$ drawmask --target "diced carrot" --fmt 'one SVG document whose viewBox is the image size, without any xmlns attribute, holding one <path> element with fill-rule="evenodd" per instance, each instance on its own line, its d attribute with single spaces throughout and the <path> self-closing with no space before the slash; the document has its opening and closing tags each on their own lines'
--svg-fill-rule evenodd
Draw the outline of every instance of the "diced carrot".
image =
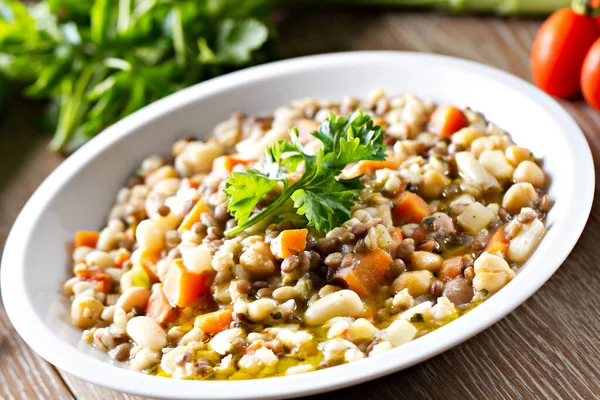
<svg viewBox="0 0 600 400">
<path fill-rule="evenodd" d="M 213 274 L 208 272 L 197 274 L 191 272 L 185 268 L 182 259 L 175 259 L 172 263 L 166 276 L 163 286 L 163 291 L 171 305 L 179 307 L 188 307 L 197 305 L 210 300 L 210 286 Z"/>
<path fill-rule="evenodd" d="M 462 271 L 463 264 L 462 257 L 458 256 L 459 257 L 454 257 L 446 259 L 442 264 L 439 274 L 439 278 L 443 281 L 447 282 L 461 275 Z"/>
<path fill-rule="evenodd" d="M 449 105 L 441 105 L 436 108 L 431 116 L 429 123 L 429 129 L 433 132 L 445 137 L 449 137 L 456 132 L 465 127 L 468 126 L 469 122 L 466 116 L 459 108 Z"/>
<path fill-rule="evenodd" d="M 393 216 L 398 222 L 405 223 L 420 223 L 423 219 L 431 214 L 430 206 L 419 196 L 411 192 L 405 192 L 399 196 L 395 202 L 395 206 L 392 212 Z"/>
<path fill-rule="evenodd" d="M 139 262 L 140 266 L 145 270 L 151 282 L 158 282 L 159 278 L 157 272 L 157 264 L 160 259 L 160 252 L 154 250 L 144 249 L 140 253 Z"/>
<path fill-rule="evenodd" d="M 393 259 L 383 250 L 379 249 L 375 249 L 362 253 L 358 253 L 354 255 L 354 262 L 349 266 L 339 270 L 334 274 L 334 278 L 345 282 L 347 286 L 362 297 L 366 297 L 372 294 L 385 283 L 389 273 L 389 269 Z"/>
<path fill-rule="evenodd" d="M 184 218 L 181 224 L 178 229 L 178 233 L 182 233 L 186 230 L 189 230 L 195 223 L 200 221 L 200 217 L 202 213 L 206 212 L 210 212 L 210 210 L 205 204 L 203 200 L 199 200 L 193 207 L 190 211 Z"/>
<path fill-rule="evenodd" d="M 267 343 L 262 339 L 258 339 L 253 341 L 250 345 L 245 348 L 244 353 L 244 354 L 249 355 L 255 354 L 256 350 L 257 350 L 262 347 L 268 347 Z"/>
<path fill-rule="evenodd" d="M 369 160 L 358 161 L 357 168 L 360 173 L 364 174 L 368 173 L 372 173 L 377 170 L 386 168 L 391 169 L 397 169 L 401 163 L 396 160 L 398 159 L 389 158 L 381 161 Z"/>
<path fill-rule="evenodd" d="M 75 237 L 75 247 L 90 247 L 95 248 L 97 244 L 100 234 L 99 232 L 91 231 L 77 231 Z"/>
<path fill-rule="evenodd" d="M 213 167 L 212 165 L 213 170 L 224 170 L 228 172 L 232 172 L 234 167 L 237 165 L 247 165 L 255 161 L 236 158 L 232 156 L 228 155 L 223 155 L 225 156 L 220 156 L 216 158 L 213 162 Z"/>
<path fill-rule="evenodd" d="M 278 237 L 272 241 L 271 248 L 272 252 L 279 258 L 284 259 L 305 250 L 308 231 L 307 229 L 291 229 L 282 231 Z"/>
<path fill-rule="evenodd" d="M 500 253 L 505 255 L 508 250 L 509 242 L 505 236 L 505 226 L 503 225 L 496 230 L 489 240 L 484 249 L 484 251 L 491 253 Z"/>
<path fill-rule="evenodd" d="M 395 227 L 392 234 L 392 238 L 396 244 L 400 243 L 403 239 L 403 236 L 401 228 Z"/>
<path fill-rule="evenodd" d="M 310 134 L 314 131 L 318 131 L 319 123 L 313 120 L 303 118 L 295 121 L 295 127 L 297 128 L 300 142 L 305 144 L 315 138 Z"/>
<path fill-rule="evenodd" d="M 161 285 L 155 285 L 153 289 L 146 308 L 146 315 L 161 324 L 164 324 L 173 320 L 176 315 L 176 309 L 169 302 L 164 293 Z"/>
<path fill-rule="evenodd" d="M 127 250 L 121 249 L 120 249 L 116 255 L 115 258 L 115 266 L 119 268 L 122 268 L 123 264 L 130 259 L 131 254 Z"/>
<path fill-rule="evenodd" d="M 111 291 L 112 285 L 112 279 L 110 275 L 99 270 L 91 269 L 82 269 L 76 271 L 75 275 L 80 279 L 84 281 L 92 282 L 96 282 L 96 291 L 107 293 Z"/>
<path fill-rule="evenodd" d="M 228 308 L 197 316 L 194 323 L 194 327 L 200 329 L 206 333 L 215 334 L 220 332 L 229 328 L 230 325 L 233 320 L 232 316 L 233 310 L 232 308 Z"/>
</svg>

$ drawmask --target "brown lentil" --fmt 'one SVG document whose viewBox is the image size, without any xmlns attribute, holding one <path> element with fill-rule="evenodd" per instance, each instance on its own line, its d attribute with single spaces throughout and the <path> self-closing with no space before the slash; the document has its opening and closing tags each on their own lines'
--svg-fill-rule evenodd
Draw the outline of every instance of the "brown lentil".
<svg viewBox="0 0 600 400">
<path fill-rule="evenodd" d="M 210 363 L 206 358 L 201 358 L 194 363 L 191 369 L 192 375 L 194 376 L 201 377 L 209 374 L 212 370 Z"/>
<path fill-rule="evenodd" d="M 343 254 L 339 252 L 335 252 L 337 253 L 332 253 L 327 256 L 324 261 L 325 265 L 329 266 L 330 267 L 339 267 L 341 264 L 343 258 Z"/>
<path fill-rule="evenodd" d="M 329 237 L 327 238 L 323 238 L 318 240 L 316 246 L 320 253 L 327 254 L 337 251 L 337 250 L 339 246 L 339 242 L 337 238 Z"/>
<path fill-rule="evenodd" d="M 309 251 L 314 249 L 316 245 L 317 242 L 313 236 L 308 235 L 306 241 L 306 250 L 308 250 Z"/>
<path fill-rule="evenodd" d="M 252 290 L 252 287 L 250 283 L 246 280 L 240 280 L 236 282 L 235 287 L 237 292 L 242 295 L 247 295 L 251 294 Z"/>
<path fill-rule="evenodd" d="M 230 219 L 231 217 L 228 211 L 226 206 L 222 205 L 218 205 L 215 209 L 214 211 L 214 215 L 215 219 L 221 222 L 224 222 Z"/>
<path fill-rule="evenodd" d="M 190 352 L 184 351 L 185 352 L 180 352 L 175 358 L 173 363 L 177 366 L 182 367 L 186 364 L 192 360 L 192 355 Z"/>
<path fill-rule="evenodd" d="M 405 258 L 409 256 L 415 251 L 415 247 L 414 242 L 412 239 L 405 239 L 397 246 L 395 257 L 398 258 Z"/>
<path fill-rule="evenodd" d="M 394 260 L 390 266 L 390 273 L 392 278 L 399 276 L 402 272 L 406 271 L 406 265 L 404 261 L 399 258 Z"/>
<path fill-rule="evenodd" d="M 286 273 L 290 273 L 297 269 L 300 266 L 301 262 L 301 258 L 297 255 L 293 255 L 284 259 L 281 265 L 281 270 Z"/>
<path fill-rule="evenodd" d="M 367 233 L 370 228 L 371 227 L 367 224 L 363 223 L 358 223 L 352 227 L 352 233 L 356 236 L 363 236 Z"/>
<path fill-rule="evenodd" d="M 528 224 L 532 222 L 537 218 L 537 214 L 534 212 L 521 212 L 517 217 L 517 221 L 522 224 Z"/>
<path fill-rule="evenodd" d="M 119 362 L 123 362 L 128 360 L 130 356 L 130 352 L 133 346 L 131 343 L 127 342 L 128 343 L 124 343 L 120 344 L 111 350 L 109 351 L 109 355 L 115 360 Z"/>
<path fill-rule="evenodd" d="M 165 217 L 168 216 L 171 211 L 169 207 L 163 204 L 163 205 L 160 206 L 157 211 L 158 213 L 161 217 Z"/>
<path fill-rule="evenodd" d="M 435 280 L 432 284 L 430 288 L 430 292 L 433 297 L 437 298 L 441 296 L 444 289 L 444 284 L 443 282 L 439 280 Z"/>
</svg>

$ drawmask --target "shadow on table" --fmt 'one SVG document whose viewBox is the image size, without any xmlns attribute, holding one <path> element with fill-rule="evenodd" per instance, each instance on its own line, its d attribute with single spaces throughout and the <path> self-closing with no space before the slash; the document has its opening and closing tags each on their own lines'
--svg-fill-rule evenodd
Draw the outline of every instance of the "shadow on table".
<svg viewBox="0 0 600 400">
<path fill-rule="evenodd" d="M 48 138 L 47 134 L 41 132 L 36 127 L 36 121 L 42 113 L 42 104 L 37 102 L 24 101 L 17 92 L 13 92 L 5 104 L 0 117 L 0 194 L 6 185 L 16 174 L 19 169 L 25 167 L 28 156 L 35 148 L 39 148 L 41 144 L 47 142 Z"/>
</svg>

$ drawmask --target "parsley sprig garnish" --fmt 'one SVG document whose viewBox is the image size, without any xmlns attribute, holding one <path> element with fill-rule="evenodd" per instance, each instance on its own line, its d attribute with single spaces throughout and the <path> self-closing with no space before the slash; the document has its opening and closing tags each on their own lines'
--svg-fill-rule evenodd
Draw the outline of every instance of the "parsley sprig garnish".
<svg viewBox="0 0 600 400">
<path fill-rule="evenodd" d="M 358 198 L 357 190 L 363 188 L 359 177 L 344 179 L 338 177 L 346 165 L 363 160 L 384 160 L 386 156 L 384 142 L 384 133 L 379 126 L 375 126 L 370 116 L 364 114 L 358 109 L 347 118 L 331 115 L 311 134 L 322 143 L 316 155 L 306 154 L 298 138 L 298 132 L 296 128 L 291 129 L 291 141 L 279 140 L 265 150 L 263 170 L 251 169 L 244 172 L 234 172 L 227 182 L 225 191 L 228 199 L 228 209 L 237 222 L 237 226 L 224 232 L 230 237 L 240 233 L 257 223 L 276 214 L 291 200 L 296 213 L 305 217 L 307 226 L 313 227 L 319 231 L 328 231 L 340 225 L 351 217 L 350 210 Z M 260 211 L 254 212 L 257 206 L 268 192 L 279 184 L 283 185 L 282 193 L 277 199 Z M 290 184 L 288 174 L 298 171 L 303 165 L 303 174 L 298 180 Z"/>
</svg>

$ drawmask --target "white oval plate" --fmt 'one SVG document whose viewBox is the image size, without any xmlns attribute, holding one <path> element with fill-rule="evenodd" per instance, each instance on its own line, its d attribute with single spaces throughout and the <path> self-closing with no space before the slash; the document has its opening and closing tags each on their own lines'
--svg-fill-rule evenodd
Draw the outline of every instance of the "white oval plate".
<svg viewBox="0 0 600 400">
<path fill-rule="evenodd" d="M 590 151 L 582 132 L 568 114 L 552 99 L 528 83 L 506 73 L 480 64 L 442 56 L 399 52 L 357 52 L 317 56 L 288 60 L 248 69 L 194 86 L 146 107 L 111 127 L 84 146 L 60 165 L 37 190 L 23 209 L 10 233 L 2 258 L 1 286 L 4 303 L 11 321 L 24 340 L 41 356 L 59 368 L 90 382 L 116 390 L 151 397 L 189 399 L 280 398 L 312 394 L 353 385 L 403 369 L 443 352 L 487 328 L 524 302 L 553 274 L 570 252 L 582 232 L 590 211 L 594 190 L 594 169 Z M 381 355 L 344 365 L 300 375 L 247 381 L 181 381 L 150 376 L 120 368 L 105 354 L 80 341 L 80 332 L 68 323 L 68 304 L 61 293 L 62 284 L 69 276 L 69 259 L 65 246 L 77 229 L 100 229 L 118 189 L 146 155 L 167 152 L 172 143 L 186 133 L 206 135 L 212 127 L 236 110 L 251 114 L 270 111 L 295 99 L 306 97 L 339 99 L 346 95 L 364 96 L 377 85 L 389 94 L 414 93 L 440 102 L 468 106 L 485 114 L 487 118 L 510 132 L 517 143 L 528 147 L 544 160 L 544 168 L 551 178 L 550 196 L 555 202 L 547 217 L 548 232 L 532 258 L 508 285 L 478 308 L 448 325 L 425 336 Z"/>
</svg>

